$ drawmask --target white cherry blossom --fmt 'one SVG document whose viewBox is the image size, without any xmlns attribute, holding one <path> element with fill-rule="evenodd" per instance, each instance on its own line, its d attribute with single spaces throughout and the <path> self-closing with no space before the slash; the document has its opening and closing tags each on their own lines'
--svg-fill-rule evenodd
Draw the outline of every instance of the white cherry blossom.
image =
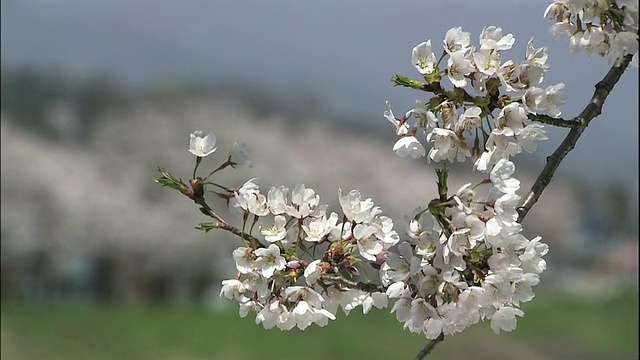
<svg viewBox="0 0 640 360">
<path fill-rule="evenodd" d="M 481 120 L 480 116 L 482 109 L 478 107 L 470 107 L 462 114 L 460 116 L 455 126 L 457 132 L 467 131 L 471 131 L 477 127 L 481 126 Z"/>
<path fill-rule="evenodd" d="M 511 48 L 515 42 L 515 39 L 512 34 L 502 35 L 502 28 L 494 26 L 490 26 L 484 28 L 481 33 L 479 41 L 481 45 L 481 49 L 493 50 L 497 50 L 499 51 L 511 49 Z"/>
<path fill-rule="evenodd" d="M 447 62 L 447 67 L 448 71 L 447 74 L 449 79 L 454 86 L 459 87 L 465 87 L 467 84 L 467 80 L 465 76 L 470 74 L 474 69 L 469 59 L 467 59 L 463 51 L 459 51 L 457 52 L 451 53 L 449 58 Z"/>
<path fill-rule="evenodd" d="M 561 112 L 560 107 L 566 103 L 566 96 L 560 91 L 565 87 L 564 83 L 559 83 L 559 84 L 547 87 L 545 90 L 546 92 L 546 97 L 547 107 L 546 112 L 549 116 L 556 117 L 560 116 Z"/>
<path fill-rule="evenodd" d="M 189 152 L 198 157 L 205 157 L 216 151 L 216 137 L 214 133 L 210 133 L 203 137 L 203 131 L 197 130 L 190 134 Z"/>
<path fill-rule="evenodd" d="M 515 193 L 520 187 L 520 181 L 512 176 L 515 171 L 515 166 L 512 162 L 505 158 L 499 160 L 493 168 L 490 173 L 490 179 L 493 185 L 500 191 L 504 193 Z"/>
<path fill-rule="evenodd" d="M 433 146 L 429 153 L 429 158 L 434 161 L 438 162 L 445 159 L 451 162 L 457 161 L 460 162 L 464 161 L 466 157 L 470 157 L 471 153 L 465 143 L 463 143 L 453 131 L 447 129 L 435 128 L 427 137 L 428 141 L 433 142 Z"/>
<path fill-rule="evenodd" d="M 260 231 L 263 236 L 265 236 L 265 240 L 271 243 L 283 240 L 287 233 L 285 226 L 286 222 L 286 218 L 282 215 L 278 215 L 274 217 L 274 224 L 268 227 L 264 226 L 260 226 Z"/>
<path fill-rule="evenodd" d="M 423 100 L 416 99 L 416 103 L 414 111 L 413 110 L 413 115 L 417 118 L 419 123 L 418 126 L 424 129 L 430 128 L 434 128 L 438 126 L 438 120 L 436 116 L 432 111 L 428 110 L 426 105 Z"/>
<path fill-rule="evenodd" d="M 252 168 L 252 163 L 250 159 L 247 154 L 246 145 L 245 143 L 238 143 L 238 141 L 235 141 L 229 154 L 229 159 L 233 167 L 238 168 L 247 168 L 245 167 Z"/>
<path fill-rule="evenodd" d="M 546 132 L 541 124 L 529 124 L 522 130 L 521 134 L 517 136 L 518 143 L 524 151 L 531 153 L 537 150 L 537 143 L 543 140 L 547 140 Z"/>
<path fill-rule="evenodd" d="M 236 263 L 237 270 L 241 273 L 248 273 L 253 271 L 255 257 L 253 253 L 253 249 L 248 247 L 239 247 L 233 251 L 232 256 Z"/>
<path fill-rule="evenodd" d="M 470 33 L 462 31 L 462 27 L 455 27 L 448 30 L 445 35 L 444 44 L 444 48 L 447 53 L 451 54 L 457 52 L 463 52 L 470 48 L 471 38 Z"/>
<path fill-rule="evenodd" d="M 304 184 L 297 184 L 291 192 L 291 202 L 285 205 L 285 210 L 288 215 L 300 219 L 302 219 L 317 211 L 320 213 L 324 207 L 319 207 L 319 195 L 317 195 L 313 189 L 304 187 Z"/>
<path fill-rule="evenodd" d="M 415 136 L 404 136 L 397 140 L 393 147 L 393 151 L 395 151 L 398 156 L 403 157 L 409 156 L 415 159 L 419 157 L 425 156 L 426 151 L 423 146 L 418 140 Z"/>
<path fill-rule="evenodd" d="M 437 59 L 432 50 L 431 44 L 431 40 L 418 44 L 418 45 L 412 49 L 412 54 L 411 63 L 420 73 L 424 75 L 432 73 L 435 69 L 437 61 Z"/>
<path fill-rule="evenodd" d="M 332 212 L 328 219 L 325 214 L 320 217 L 310 218 L 305 219 L 302 227 L 306 235 L 305 240 L 311 242 L 319 242 L 333 230 L 338 220 L 338 214 Z"/>
<path fill-rule="evenodd" d="M 265 278 L 271 278 L 276 270 L 283 270 L 286 266 L 286 262 L 285 258 L 280 255 L 280 249 L 276 244 L 272 244 L 267 248 L 259 248 L 254 251 L 257 258 L 254 263 L 256 270 L 262 274 Z"/>
<path fill-rule="evenodd" d="M 524 316 L 524 312 L 521 310 L 513 307 L 503 306 L 497 310 L 491 318 L 491 329 L 495 332 L 493 333 L 499 334 L 501 330 L 509 332 L 514 330 L 516 327 L 516 316 Z"/>
</svg>

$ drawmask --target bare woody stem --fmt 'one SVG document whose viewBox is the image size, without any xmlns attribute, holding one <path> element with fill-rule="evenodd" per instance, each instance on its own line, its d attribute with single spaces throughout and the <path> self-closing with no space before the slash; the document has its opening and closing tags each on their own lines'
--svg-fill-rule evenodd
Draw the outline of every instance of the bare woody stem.
<svg viewBox="0 0 640 360">
<path fill-rule="evenodd" d="M 334 276 L 326 275 L 322 275 L 321 279 L 328 282 L 337 283 L 344 286 L 361 290 L 367 292 L 384 292 L 386 289 L 382 286 L 377 285 L 370 283 L 358 282 L 347 279 L 342 276 L 338 275 Z"/>
<path fill-rule="evenodd" d="M 255 237 L 249 234 L 244 232 L 228 223 L 212 209 L 208 205 L 203 197 L 198 197 L 194 199 L 197 204 L 201 206 L 200 211 L 207 216 L 217 220 L 216 226 L 214 227 L 228 231 L 241 238 L 249 242 L 252 248 L 257 248 L 262 246 L 259 240 Z"/>
<path fill-rule="evenodd" d="M 557 127 L 568 128 L 576 128 L 580 126 L 580 122 L 574 119 L 570 120 L 566 120 L 561 118 L 554 118 L 547 115 L 539 114 L 534 115 L 529 113 L 528 118 L 530 121 L 534 121 L 550 125 Z"/>
<path fill-rule="evenodd" d="M 569 120 L 555 119 L 545 116 L 538 115 L 528 117 L 531 120 L 562 127 L 569 127 L 571 129 L 565 138 L 552 155 L 547 158 L 547 163 L 538 177 L 527 195 L 517 210 L 519 214 L 518 222 L 522 222 L 525 217 L 532 207 L 536 204 L 542 193 L 549 184 L 561 162 L 570 151 L 574 149 L 576 143 L 591 121 L 596 117 L 600 115 L 605 101 L 631 61 L 632 55 L 626 55 L 619 63 L 612 66 L 603 79 L 595 85 L 595 90 L 591 99 L 582 112 L 576 117 Z M 444 340 L 444 335 L 440 334 L 438 338 L 429 341 L 425 347 L 418 354 L 413 360 L 424 360 L 436 345 Z"/>
<path fill-rule="evenodd" d="M 613 88 L 620 78 L 631 61 L 632 55 L 627 55 L 618 63 L 613 66 L 602 80 L 595 85 L 595 90 L 591 99 L 582 112 L 576 117 L 569 122 L 579 124 L 571 129 L 565 138 L 552 155 L 547 158 L 547 163 L 518 209 L 519 217 L 518 222 L 521 222 L 533 206 L 538 200 L 544 190 L 550 182 L 561 162 L 570 151 L 574 149 L 576 143 L 592 120 L 601 114 L 603 105 Z"/>
<path fill-rule="evenodd" d="M 436 345 L 444 340 L 444 334 L 441 333 L 437 338 L 432 340 L 418 353 L 414 359 L 415 360 L 421 360 L 425 358 L 435 347 Z"/>
</svg>

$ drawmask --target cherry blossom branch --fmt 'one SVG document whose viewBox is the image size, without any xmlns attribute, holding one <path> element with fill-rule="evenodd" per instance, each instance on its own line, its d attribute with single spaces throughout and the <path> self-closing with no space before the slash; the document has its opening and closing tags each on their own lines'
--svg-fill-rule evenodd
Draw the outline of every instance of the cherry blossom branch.
<svg viewBox="0 0 640 360">
<path fill-rule="evenodd" d="M 184 195 L 193 200 L 196 204 L 200 205 L 200 210 L 203 214 L 212 218 L 217 221 L 214 223 L 200 224 L 198 229 L 208 231 L 214 228 L 228 231 L 241 238 L 249 242 L 252 248 L 256 249 L 262 246 L 259 239 L 231 225 L 213 210 L 206 202 L 204 196 L 204 184 L 202 178 L 194 178 L 189 181 L 189 186 L 184 183 L 179 179 L 176 178 L 163 168 L 158 169 L 162 176 L 154 181 L 160 184 L 178 190 Z M 229 159 L 225 164 L 230 163 Z"/>
<path fill-rule="evenodd" d="M 430 352 L 434 349 L 436 345 L 444 340 L 444 335 L 442 332 L 437 338 L 432 340 L 418 353 L 414 359 L 415 360 L 421 360 L 425 358 L 429 355 Z"/>
<path fill-rule="evenodd" d="M 560 118 L 554 118 L 550 116 L 542 114 L 529 114 L 527 118 L 531 121 L 539 122 L 545 124 L 565 128 L 570 128 L 574 129 L 580 126 L 580 122 L 576 119 L 572 119 L 568 120 Z"/>
<path fill-rule="evenodd" d="M 240 302 L 242 315 L 249 309 L 261 309 L 255 320 L 267 329 L 276 327 L 286 330 L 296 327 L 303 330 L 313 323 L 323 326 L 335 318 L 334 312 L 324 307 L 320 288 L 347 312 L 362 304 L 365 315 L 371 307 L 386 308 L 389 299 L 400 299 L 402 306 L 411 305 L 410 314 L 396 317 L 412 332 L 423 332 L 430 340 L 414 359 L 423 360 L 448 333 L 442 325 L 450 321 L 458 332 L 490 316 L 493 332 L 515 330 L 517 316 L 523 316 L 518 303 L 532 300 L 530 290 L 546 267 L 542 258 L 549 250 L 539 236 L 531 241 L 519 235 L 521 228 L 509 226 L 515 221 L 521 222 L 549 183 L 559 165 L 592 120 L 601 114 L 604 102 L 635 54 L 622 58 L 596 86 L 595 92 L 584 110 L 574 119 L 557 119 L 543 115 L 526 116 L 528 112 L 558 115 L 565 100 L 562 83 L 542 89 L 530 86 L 530 82 L 538 84 L 548 69 L 546 48 L 536 48 L 529 42 L 525 62 L 517 65 L 511 61 L 499 64 L 500 57 L 484 58 L 487 54 L 470 47 L 470 34 L 457 27 L 446 32 L 444 54 L 437 60 L 429 39 L 412 50 L 412 64 L 423 76 L 427 83 L 395 75 L 394 84 L 436 94 L 427 102 L 416 100 L 416 107 L 399 119 L 394 116 L 389 103 L 384 115 L 394 126 L 400 138 L 392 149 L 400 156 L 426 157 L 425 148 L 415 136 L 419 129 L 434 128 L 425 138 L 434 145 L 428 156 L 435 161 L 462 161 L 479 153 L 481 132 L 487 151 L 482 153 L 474 165 L 480 171 L 490 173 L 489 178 L 475 185 L 467 184 L 449 198 L 447 186 L 448 168 L 436 170 L 439 197 L 412 215 L 407 233 L 412 239 L 419 239 L 419 244 L 401 240 L 390 218 L 383 216 L 370 198 L 363 200 L 359 191 L 338 192 L 344 220 L 338 225 L 339 217 L 334 211 L 329 217 L 314 190 L 299 184 L 290 192 L 286 187 L 272 187 L 266 196 L 260 192 L 256 177 L 236 189 L 228 189 L 207 180 L 213 173 L 226 167 L 248 162 L 243 145 L 235 145 L 226 162 L 203 179 L 194 172 L 188 186 L 162 169 L 158 183 L 178 190 L 198 204 L 202 213 L 215 221 L 198 225 L 198 230 L 224 229 L 245 240 L 245 244 L 232 252 L 239 276 L 222 282 L 221 296 Z M 540 125 L 522 126 L 526 119 L 571 130 L 552 155 L 524 200 L 516 194 L 521 182 L 512 176 L 516 166 L 507 158 L 513 155 L 509 149 L 533 151 L 537 140 L 546 139 Z M 225 189 L 226 193 L 213 192 L 227 201 L 227 205 L 244 209 L 242 230 L 231 225 L 205 203 L 205 186 L 210 184 Z M 482 49 L 495 52 L 511 48 L 515 40 L 511 34 L 503 36 L 501 27 L 484 28 L 480 38 Z M 215 134 L 191 133 L 189 151 L 197 157 L 196 163 L 216 150 Z M 355 250 L 375 269 L 380 270 L 380 279 L 384 286 L 353 280 L 349 274 L 356 272 L 359 258 Z M 501 195 L 485 205 L 482 214 L 475 212 L 476 186 L 490 183 Z M 637 45 L 637 36 L 627 31 L 616 34 L 612 59 Z M 268 248 L 250 234 L 259 217 L 275 215 L 272 227 L 260 226 L 260 232 L 270 244 Z M 510 235 L 506 242 L 520 236 L 518 248 L 491 243 L 489 233 Z M 429 233 L 420 218 L 427 210 L 443 230 Z M 521 104 L 519 99 L 498 95 L 500 85 L 511 91 L 527 89 Z M 316 245 L 326 240 L 331 241 L 322 258 L 307 262 L 307 257 L 315 258 Z M 472 149 L 466 142 L 462 132 L 476 128 L 476 138 Z M 478 93 L 486 92 L 486 96 L 471 96 L 464 89 L 469 78 Z M 502 272 L 521 269 L 522 275 L 516 279 L 502 278 Z M 439 83 L 445 75 L 455 89 L 447 92 Z M 439 282 L 437 292 L 422 286 L 425 280 Z M 463 270 L 450 270 L 438 264 L 464 264 Z M 424 246 L 443 257 L 435 259 L 423 253 Z M 512 290 L 499 295 L 487 288 L 494 286 Z M 500 112 L 492 124 L 487 116 L 499 108 Z M 252 213 L 254 217 L 248 233 L 243 229 Z M 412 270 L 416 258 L 421 261 L 421 272 Z M 381 264 L 376 262 L 383 250 L 389 255 Z M 447 70 L 438 66 L 448 53 Z M 519 292 L 513 290 L 516 281 L 527 290 Z M 495 69 L 495 78 L 486 73 L 487 66 Z M 492 133 L 489 137 L 484 126 L 484 116 Z M 313 255 L 303 241 L 313 243 Z M 445 128 L 440 128 L 437 113 L 441 115 Z M 405 122 L 412 117 L 416 119 L 411 127 Z M 303 275 L 307 284 L 296 285 Z M 298 317 L 302 312 L 314 316 Z M 528 257 L 519 257 L 521 249 Z M 463 290 L 458 284 L 470 285 Z M 458 116 L 460 107 L 465 112 Z"/>
<path fill-rule="evenodd" d="M 321 279 L 331 282 L 340 284 L 350 288 L 355 288 L 367 292 L 385 292 L 385 287 L 371 283 L 358 282 L 347 279 L 341 276 L 335 276 L 323 275 Z"/>
<path fill-rule="evenodd" d="M 595 85 L 595 91 L 590 101 L 581 113 L 570 121 L 580 124 L 576 127 L 573 127 L 552 155 L 547 158 L 547 163 L 518 209 L 519 217 L 518 221 L 521 222 L 533 206 L 538 200 L 543 192 L 550 182 L 561 162 L 570 151 L 574 149 L 576 143 L 590 122 L 602 112 L 602 108 L 606 99 L 628 66 L 632 58 L 632 55 L 627 55 L 622 58 L 620 62 L 612 67 L 603 79 Z"/>
<path fill-rule="evenodd" d="M 208 205 L 203 197 L 196 197 L 194 200 L 197 204 L 201 206 L 200 211 L 207 216 L 208 216 L 218 221 L 216 222 L 218 223 L 212 224 L 212 227 L 228 231 L 241 238 L 249 242 L 252 248 L 257 248 L 262 247 L 262 245 L 259 240 L 259 239 L 249 234 L 242 231 L 236 227 L 229 224 L 212 209 Z"/>
</svg>

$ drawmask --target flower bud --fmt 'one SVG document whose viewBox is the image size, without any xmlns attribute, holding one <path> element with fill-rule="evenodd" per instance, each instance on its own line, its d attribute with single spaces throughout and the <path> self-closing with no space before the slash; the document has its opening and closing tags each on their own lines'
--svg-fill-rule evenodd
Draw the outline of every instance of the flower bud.
<svg viewBox="0 0 640 360">
<path fill-rule="evenodd" d="M 193 194 L 189 197 L 193 199 L 202 198 L 204 195 L 204 189 L 202 181 L 202 179 L 198 177 L 199 178 L 193 179 L 192 178 L 189 182 L 192 189 Z"/>
</svg>

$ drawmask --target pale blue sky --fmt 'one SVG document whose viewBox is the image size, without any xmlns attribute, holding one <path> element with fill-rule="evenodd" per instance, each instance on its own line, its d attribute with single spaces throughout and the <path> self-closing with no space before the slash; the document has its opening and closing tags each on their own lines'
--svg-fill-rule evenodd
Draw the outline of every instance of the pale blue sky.
<svg viewBox="0 0 640 360">
<path fill-rule="evenodd" d="M 586 104 L 593 91 L 593 85 L 609 70 L 606 60 L 596 57 L 589 60 L 585 54 L 569 54 L 566 41 L 556 41 L 547 34 L 552 23 L 541 17 L 548 1 L 356 1 L 338 0 L 316 1 L 183 1 L 157 0 L 110 1 L 61 0 L 56 1 L 3 0 L 1 4 L 1 41 L 3 65 L 32 65 L 82 76 L 108 74 L 124 83 L 136 85 L 162 78 L 192 78 L 209 81 L 235 79 L 256 83 L 286 97 L 309 90 L 321 99 L 327 115 L 339 115 L 347 113 L 362 115 L 372 124 L 387 126 L 382 115 L 386 99 L 390 100 L 396 113 L 400 114 L 412 107 L 419 93 L 407 89 L 393 88 L 389 78 L 396 73 L 420 78 L 410 64 L 411 49 L 420 42 L 431 38 L 434 44 L 439 44 L 449 28 L 459 26 L 470 32 L 475 42 L 483 26 L 498 25 L 517 38 L 514 48 L 502 56 L 515 59 L 522 58 L 527 41 L 534 36 L 537 45 L 549 47 L 551 69 L 543 86 L 551 85 L 561 81 L 565 83 L 568 100 L 563 115 L 574 116 Z M 563 166 L 563 172 L 592 180 L 615 177 L 638 184 L 638 69 L 630 69 L 607 102 L 602 116 L 594 121 Z M 550 130 L 549 145 L 559 143 L 567 130 Z M 553 149 L 545 146 L 536 154 L 539 164 Z"/>
</svg>

